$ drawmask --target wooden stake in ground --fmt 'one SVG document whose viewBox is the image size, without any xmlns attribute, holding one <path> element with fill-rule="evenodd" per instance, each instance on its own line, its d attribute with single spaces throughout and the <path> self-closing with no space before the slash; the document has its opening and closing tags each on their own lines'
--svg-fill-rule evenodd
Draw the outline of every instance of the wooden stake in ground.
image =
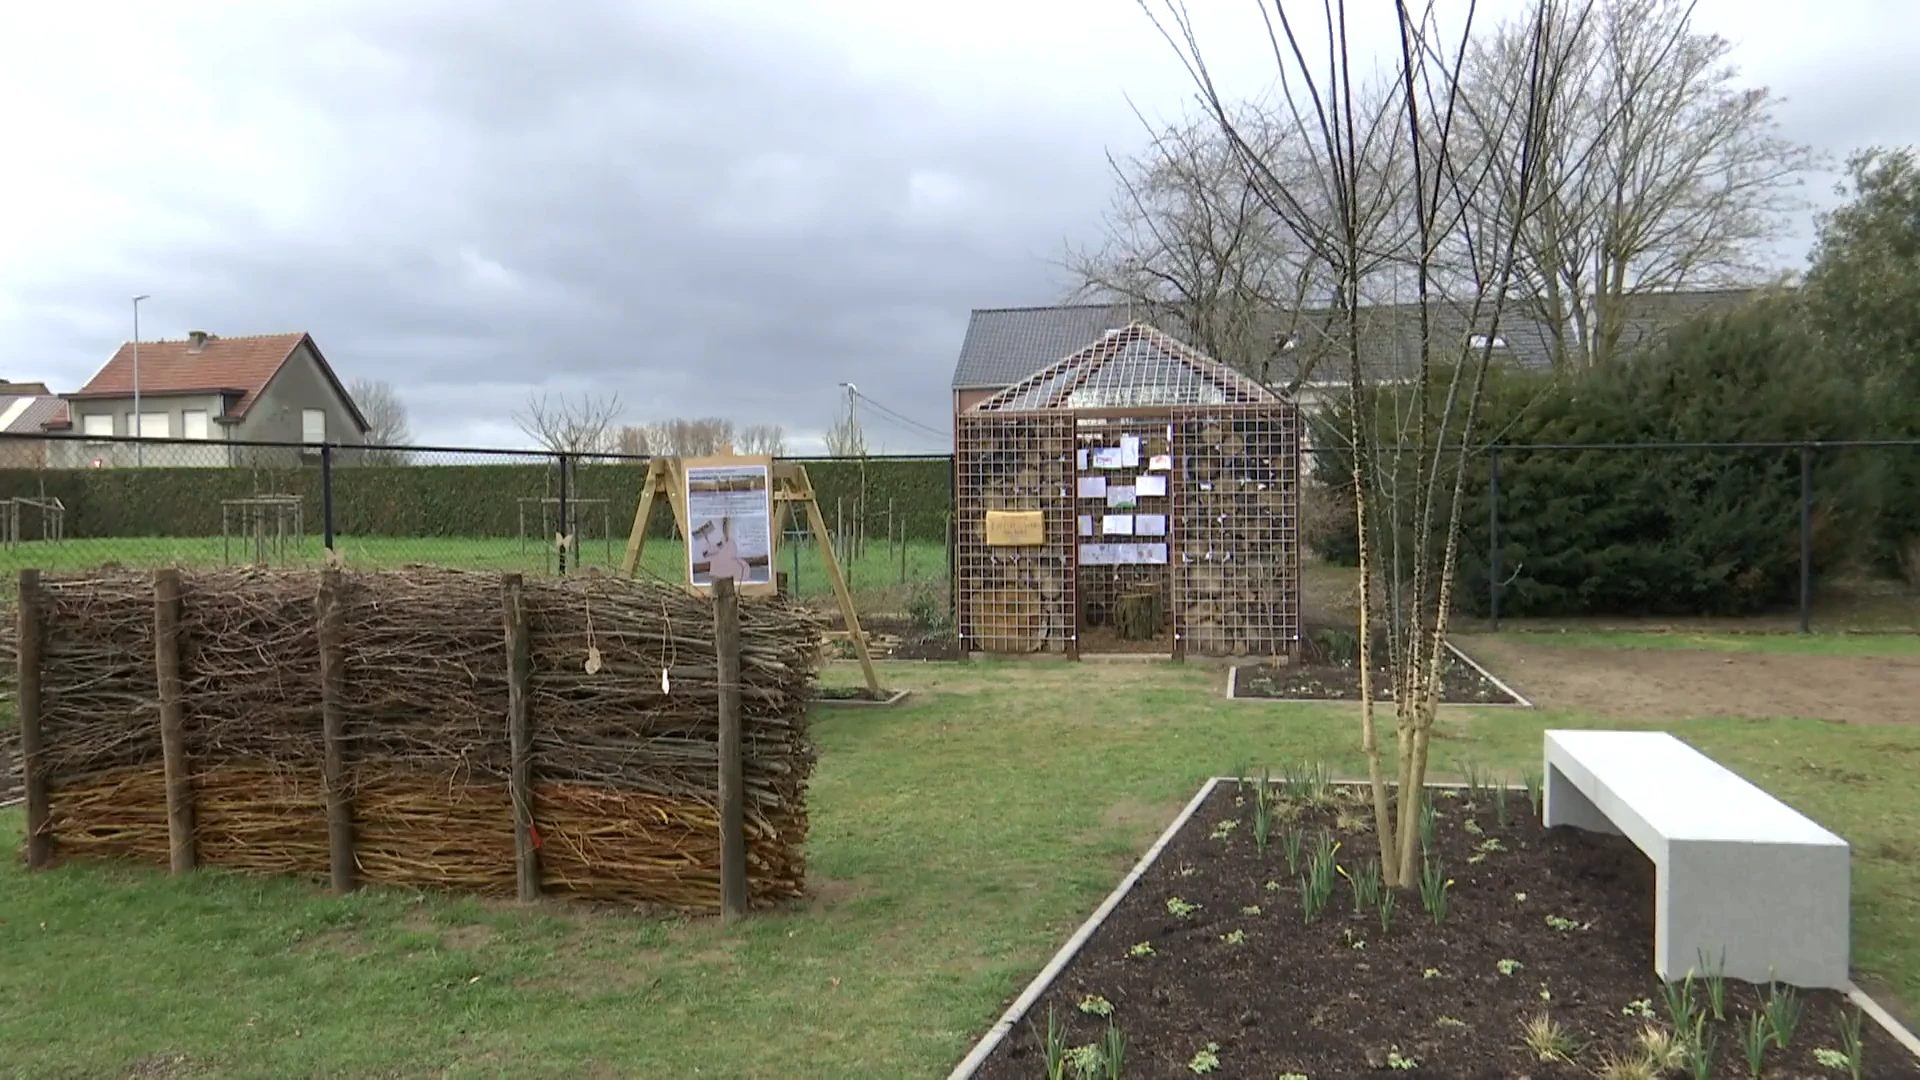
<svg viewBox="0 0 1920 1080">
<path fill-rule="evenodd" d="M 534 821 L 530 723 L 531 637 L 522 597 L 523 579 L 520 574 L 507 574 L 502 580 L 502 603 L 509 663 L 508 714 L 511 759 L 509 783 L 515 832 L 517 897 L 525 903 L 538 899 L 541 889 L 538 851 Z"/>
<path fill-rule="evenodd" d="M 356 884 L 351 797 L 347 790 L 344 756 L 345 673 L 344 664 L 344 584 L 342 572 L 336 568 L 322 569 L 317 606 L 322 702 L 323 742 L 323 781 L 329 839 L 331 887 L 338 893 L 352 892 Z"/>
<path fill-rule="evenodd" d="M 744 788 L 740 696 L 741 664 L 738 600 L 732 578 L 715 578 L 712 584 L 714 607 L 718 694 L 718 731 L 722 907 L 723 919 L 730 921 L 745 916 L 748 906 L 744 822 Z"/>
<path fill-rule="evenodd" d="M 27 835 L 27 861 L 30 869 L 43 869 L 50 860 L 49 803 L 40 727 L 42 634 L 40 570 L 23 568 L 18 575 L 18 662 L 16 712 L 21 731 L 21 747 Z"/>
<path fill-rule="evenodd" d="M 185 716 L 181 670 L 181 632 L 182 586 L 178 569 L 158 569 L 154 578 L 155 650 L 168 824 L 171 873 L 182 874 L 191 871 L 196 865 L 193 794 L 185 746 L 184 724 Z"/>
</svg>

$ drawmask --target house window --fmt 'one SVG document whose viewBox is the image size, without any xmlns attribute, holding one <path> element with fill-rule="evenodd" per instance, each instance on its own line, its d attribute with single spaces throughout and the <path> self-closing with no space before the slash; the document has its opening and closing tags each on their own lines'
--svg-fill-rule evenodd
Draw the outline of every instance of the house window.
<svg viewBox="0 0 1920 1080">
<path fill-rule="evenodd" d="M 323 409 L 302 409 L 302 441 L 309 444 L 318 444 L 326 441 L 326 415 Z"/>
<path fill-rule="evenodd" d="M 86 414 L 81 417 L 83 435 L 89 438 L 106 439 L 114 436 L 114 417 L 110 414 Z"/>
<path fill-rule="evenodd" d="M 205 410 L 184 410 L 182 414 L 182 434 L 183 438 L 202 440 L 210 438 L 209 427 L 209 412 Z"/>
<path fill-rule="evenodd" d="M 170 414 L 165 412 L 149 413 L 143 412 L 140 416 L 139 433 L 142 437 L 153 438 L 166 438 L 171 436 Z"/>
<path fill-rule="evenodd" d="M 1491 339 L 1485 334 L 1475 334 L 1470 337 L 1470 347 L 1479 351 L 1488 348 L 1489 344 L 1496 349 L 1504 349 L 1507 345 L 1506 339 L 1502 336 L 1495 335 Z"/>
</svg>

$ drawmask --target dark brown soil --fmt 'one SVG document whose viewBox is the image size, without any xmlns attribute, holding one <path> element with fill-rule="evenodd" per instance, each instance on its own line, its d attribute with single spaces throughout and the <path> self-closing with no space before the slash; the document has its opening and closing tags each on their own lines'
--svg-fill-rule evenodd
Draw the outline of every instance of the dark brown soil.
<svg viewBox="0 0 1920 1080">
<path fill-rule="evenodd" d="M 1288 665 L 1259 665 L 1240 668 L 1235 684 L 1235 698 L 1360 701 L 1360 669 L 1356 663 L 1310 662 Z M 1442 671 L 1441 702 L 1465 704 L 1516 704 L 1516 700 L 1471 666 L 1450 657 Z M 1391 700 L 1390 679 L 1386 669 L 1378 668 L 1374 676 L 1374 692 L 1376 701 Z"/>
<path fill-rule="evenodd" d="M 1050 1008 L 1073 1047 L 1099 1042 L 1109 1022 L 1081 1010 L 1091 995 L 1111 1003 L 1111 1020 L 1126 1039 L 1126 1078 L 1195 1077 L 1195 1055 L 1213 1045 L 1218 1066 L 1204 1075 L 1269 1079 L 1292 1074 L 1323 1080 L 1395 1074 L 1394 1059 L 1414 1077 L 1548 1079 L 1594 1077 L 1612 1057 L 1630 1058 L 1645 1027 L 1670 1030 L 1662 985 L 1653 972 L 1653 869 L 1625 838 L 1540 828 L 1523 794 L 1509 795 L 1510 824 L 1501 827 L 1487 797 L 1438 796 L 1433 848 L 1449 888 L 1450 912 L 1439 925 L 1423 910 L 1419 889 L 1400 890 L 1390 929 L 1383 932 L 1376 908 L 1356 914 L 1348 880 L 1340 877 L 1327 910 L 1304 922 L 1299 877 L 1289 872 L 1277 822 L 1272 845 L 1261 854 L 1252 835 L 1252 792 L 1224 782 L 1164 851 L 978 1075 L 996 1080 L 1045 1076 L 1041 1042 Z M 1802 1017 L 1785 1049 L 1769 1048 L 1763 1075 L 1770 1080 L 1845 1076 L 1817 1062 L 1815 1050 L 1842 1048 L 1837 1020 L 1844 998 L 1830 991 L 1800 991 Z M 1294 818 L 1304 837 L 1301 872 L 1322 829 L 1338 841 L 1337 863 L 1352 874 L 1377 855 L 1363 790 L 1341 790 Z M 1748 1076 L 1739 1030 L 1765 997 L 1765 987 L 1725 983 L 1725 1021 L 1708 1021 L 1716 1079 Z M 1920 1078 L 1920 1066 L 1868 1019 L 1863 1025 L 1865 1077 Z M 1523 1024 L 1544 1012 L 1573 1039 L 1572 1061 L 1542 1061 L 1523 1045 Z M 1197 906 L 1183 919 L 1168 910 L 1174 897 Z"/>
</svg>

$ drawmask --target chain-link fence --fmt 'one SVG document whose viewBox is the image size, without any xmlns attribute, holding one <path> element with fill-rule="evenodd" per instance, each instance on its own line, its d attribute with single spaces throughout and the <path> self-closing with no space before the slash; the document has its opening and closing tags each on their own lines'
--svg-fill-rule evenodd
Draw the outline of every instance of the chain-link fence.
<svg viewBox="0 0 1920 1080">
<path fill-rule="evenodd" d="M 331 550 L 351 566 L 384 567 L 418 564 L 538 574 L 618 571 L 625 556 L 648 466 L 646 457 L 433 447 L 376 447 L 156 439 L 0 436 L 0 567 L 9 583 L 22 567 L 63 573 L 102 567 L 318 566 Z M 945 613 L 951 566 L 951 462 L 947 457 L 872 457 L 863 459 L 786 459 L 804 464 L 845 579 L 863 611 Z M 787 515 L 777 569 L 795 596 L 825 598 L 831 589 L 820 545 L 801 514 Z M 683 581 L 686 552 L 666 505 L 652 514 L 638 572 Z"/>
<path fill-rule="evenodd" d="M 1473 629 L 1659 627 L 1763 631 L 1920 632 L 1920 440 L 1499 444 L 1474 451 L 1462 495 L 1455 625 Z M 1317 446 L 1306 503 L 1309 619 L 1343 619 L 1357 600 L 1351 569 L 1356 562 L 1349 456 L 1339 447 Z"/>
</svg>

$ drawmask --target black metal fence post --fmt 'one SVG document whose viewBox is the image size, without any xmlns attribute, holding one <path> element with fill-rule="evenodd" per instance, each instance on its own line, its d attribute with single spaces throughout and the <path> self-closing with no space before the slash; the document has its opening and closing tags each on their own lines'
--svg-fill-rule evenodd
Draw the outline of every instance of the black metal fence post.
<svg viewBox="0 0 1920 1080">
<path fill-rule="evenodd" d="M 1800 453 L 1800 553 L 1799 618 L 1799 633 L 1810 634 L 1810 613 L 1812 586 L 1812 563 L 1813 460 L 1814 446 L 1810 443 L 1802 445 Z"/>
<path fill-rule="evenodd" d="M 573 540 L 570 524 L 569 476 L 570 470 L 570 456 L 564 451 L 557 455 L 559 473 L 558 484 L 558 522 L 559 538 L 557 542 L 557 572 L 563 577 L 567 572 L 568 552 Z"/>
<path fill-rule="evenodd" d="M 1492 631 L 1498 632 L 1500 624 L 1501 577 L 1500 524 L 1499 510 L 1500 498 L 1500 454 L 1498 445 L 1489 446 L 1489 553 L 1490 619 Z"/>
<path fill-rule="evenodd" d="M 332 443 L 322 442 L 320 450 L 320 460 L 322 500 L 323 547 L 330 552 L 335 546 L 334 505 L 332 486 Z"/>
</svg>

